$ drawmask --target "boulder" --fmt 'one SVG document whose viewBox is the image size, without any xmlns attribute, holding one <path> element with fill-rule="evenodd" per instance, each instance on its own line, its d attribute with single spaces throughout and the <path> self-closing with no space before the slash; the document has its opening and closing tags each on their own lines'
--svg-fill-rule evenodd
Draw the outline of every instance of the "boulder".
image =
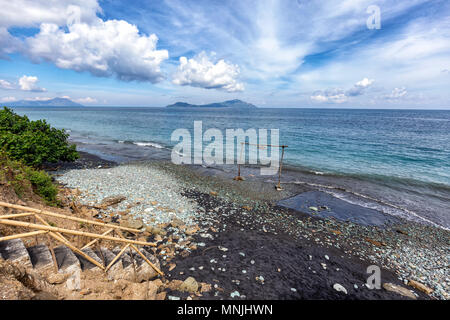
<svg viewBox="0 0 450 320">
<path fill-rule="evenodd" d="M 179 291 L 184 292 L 194 293 L 198 291 L 199 286 L 197 281 L 193 277 L 189 277 L 180 285 L 179 290 Z"/>
<path fill-rule="evenodd" d="M 14 239 L 12 240 L 0 241 L 0 251 L 4 259 L 14 263 L 17 263 L 25 267 L 29 268 L 33 267 L 29 254 L 23 243 L 21 239 Z"/>
<path fill-rule="evenodd" d="M 40 244 L 30 247 L 28 247 L 27 250 L 31 259 L 34 269 L 40 270 L 43 271 L 53 271 L 54 269 L 54 264 L 52 256 L 50 251 L 48 247 L 44 244 Z"/>
<path fill-rule="evenodd" d="M 99 207 L 103 209 L 107 208 L 108 207 L 119 203 L 127 199 L 126 198 L 126 197 L 122 195 L 118 195 L 116 196 L 112 196 L 104 198 L 101 203 Z"/>
<path fill-rule="evenodd" d="M 166 233 L 162 228 L 151 226 L 147 226 L 146 229 L 146 231 L 152 235 L 166 235 Z"/>
<path fill-rule="evenodd" d="M 136 282 L 140 282 L 149 280 L 155 278 L 158 274 L 155 269 L 151 266 L 139 255 L 135 252 L 132 252 L 134 260 L 135 258 L 136 266 Z M 149 253 L 146 250 L 142 249 L 139 251 L 144 254 L 148 260 L 154 264 L 159 270 L 160 268 L 160 264 L 158 259 L 153 255 Z"/>
<path fill-rule="evenodd" d="M 107 273 L 107 277 L 109 281 L 110 280 L 123 279 L 125 274 L 123 271 L 123 267 L 122 260 L 119 258 L 110 268 Z M 109 264 L 113 261 L 116 256 L 113 252 L 106 248 L 102 247 L 101 246 L 100 250 L 98 249 L 93 252 L 95 252 L 97 256 L 101 257 L 102 255 L 105 260 L 105 266 L 109 266 Z"/>
<path fill-rule="evenodd" d="M 123 227 L 134 229 L 136 229 L 138 230 L 144 227 L 144 223 L 143 223 L 142 219 L 134 219 L 130 218 L 127 220 L 121 221 L 120 225 Z"/>
<path fill-rule="evenodd" d="M 68 247 L 64 246 L 55 247 L 54 250 L 59 269 L 58 273 L 66 274 L 69 276 L 65 284 L 66 288 L 73 291 L 81 289 L 81 266 L 79 261 L 74 254 Z"/>
</svg>

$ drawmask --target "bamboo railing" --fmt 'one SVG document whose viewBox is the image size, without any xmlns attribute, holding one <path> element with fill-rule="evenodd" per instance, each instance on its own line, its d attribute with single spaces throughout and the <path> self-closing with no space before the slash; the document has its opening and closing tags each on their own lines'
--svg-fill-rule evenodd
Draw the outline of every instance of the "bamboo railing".
<svg viewBox="0 0 450 320">
<path fill-rule="evenodd" d="M 138 234 L 142 232 L 139 230 L 82 218 L 74 217 L 29 207 L 0 201 L 0 206 L 22 211 L 20 213 L 14 214 L 0 215 L 0 224 L 30 229 L 34 231 L 2 237 L 0 237 L 0 242 L 8 240 L 44 235 L 49 236 L 65 245 L 78 254 L 101 269 L 107 272 L 126 250 L 129 246 L 140 255 L 146 263 L 150 265 L 160 276 L 165 275 L 151 262 L 145 256 L 135 245 L 156 247 L 155 243 L 137 240 L 128 239 L 123 236 L 121 231 L 127 231 L 134 234 Z M 124 248 L 115 257 L 107 267 L 103 265 L 82 251 L 101 240 L 111 241 L 125 244 Z M 42 216 L 45 216 L 74 221 L 107 228 L 109 229 L 101 234 L 51 226 Z M 93 240 L 79 249 L 66 238 L 62 234 L 66 234 L 83 237 L 93 238 Z M 28 222 L 18 221 L 11 219 L 30 216 L 35 217 L 35 223 Z M 54 257 L 53 248 L 50 248 L 55 265 L 57 271 L 56 259 Z M 119 237 L 107 235 L 116 231 Z M 36 223 L 37 219 L 42 224 Z"/>
</svg>

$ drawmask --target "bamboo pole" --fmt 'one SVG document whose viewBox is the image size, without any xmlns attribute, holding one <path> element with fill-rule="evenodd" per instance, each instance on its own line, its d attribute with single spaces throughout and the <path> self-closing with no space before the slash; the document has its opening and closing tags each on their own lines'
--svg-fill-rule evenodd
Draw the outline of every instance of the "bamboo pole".
<svg viewBox="0 0 450 320">
<path fill-rule="evenodd" d="M 153 263 L 149 261 L 145 255 L 141 253 L 137 247 L 132 244 L 130 244 L 131 248 L 132 248 L 148 263 L 156 272 L 162 276 L 164 276 L 164 272 L 163 274 Z M 120 238 L 125 239 L 122 233 L 120 232 L 118 232 Z"/>
<path fill-rule="evenodd" d="M 47 226 L 51 226 L 50 224 L 37 214 L 34 214 L 37 219 L 42 223 Z M 57 235 L 63 238 L 67 241 L 70 241 L 64 237 L 61 233 L 57 233 Z"/>
<path fill-rule="evenodd" d="M 89 220 L 55 213 L 49 211 L 37 209 L 29 207 L 12 204 L 0 201 L 0 206 L 36 213 L 70 220 L 79 222 L 83 222 L 100 226 L 112 228 L 122 230 L 128 231 L 134 233 L 141 233 L 141 231 L 136 229 L 128 228 L 111 224 Z"/>
<path fill-rule="evenodd" d="M 85 249 L 89 247 L 98 241 L 100 239 L 95 239 L 93 240 L 81 248 L 81 250 Z M 108 230 L 101 235 L 105 236 L 113 231 L 113 229 L 110 229 Z"/>
<path fill-rule="evenodd" d="M 33 213 L 27 213 L 29 212 L 25 213 L 12 214 L 6 215 L 0 215 L 1 220 L 2 219 L 6 219 L 22 217 L 33 215 L 35 214 Z"/>
<path fill-rule="evenodd" d="M 47 233 L 48 246 L 51 253 L 54 266 L 54 270 L 56 274 L 58 271 L 58 266 L 56 257 L 52 243 L 51 243 L 49 235 Z M 35 217 L 36 218 L 42 223 L 45 225 L 50 226 L 50 224 L 37 214 L 35 213 L 33 213 Z M 60 237 L 68 242 L 70 242 L 60 233 L 55 233 Z"/>
<path fill-rule="evenodd" d="M 76 252 L 78 253 L 86 259 L 99 266 L 94 259 L 93 259 L 85 253 L 73 246 L 69 240 L 65 238 L 62 234 L 58 232 L 54 233 L 55 232 L 50 232 L 50 235 L 54 237 L 55 239 L 60 241 L 67 245 L 68 247 L 70 244 L 70 247 L 74 252 L 76 248 Z M 54 254 L 53 247 L 51 246 L 50 239 L 49 240 L 50 250 L 52 254 L 52 258 L 54 258 L 54 264 L 57 272 L 57 268 L 56 257 Z M 37 214 L 34 214 L 37 219 L 41 221 L 44 225 L 49 226 L 50 226 L 49 223 Z M 102 268 L 103 270 L 103 265 Z"/>
<path fill-rule="evenodd" d="M 285 146 L 282 146 L 282 152 L 281 159 L 279 167 L 278 178 L 278 185 L 276 187 L 278 191 L 280 191 L 282 190 L 281 183 L 281 178 L 282 164 L 284 156 Z"/>
<path fill-rule="evenodd" d="M 10 236 L 0 237 L 0 242 L 3 241 L 11 240 L 19 238 L 23 238 L 35 236 L 43 234 L 50 232 L 48 231 L 38 230 L 40 231 L 35 231 L 19 234 L 12 235 Z"/>
<path fill-rule="evenodd" d="M 130 245 L 131 244 L 126 244 L 125 246 L 116 256 L 110 263 L 106 268 L 105 271 L 106 272 L 109 270 L 120 257 Z"/>
<path fill-rule="evenodd" d="M 59 237 L 58 235 L 53 232 L 51 232 L 48 234 L 54 238 L 54 239 L 59 241 L 66 245 L 68 247 L 73 251 L 77 252 L 78 254 L 82 256 L 87 260 L 89 261 L 103 270 L 105 269 L 104 266 L 99 263 L 94 259 L 89 256 L 85 253 L 80 250 L 74 246 L 68 241 L 63 238 Z"/>
<path fill-rule="evenodd" d="M 147 262 L 156 272 L 162 276 L 164 276 L 164 273 L 159 270 L 153 263 L 149 261 L 145 255 L 141 252 L 140 252 L 138 248 L 137 248 L 132 244 L 129 245 Z"/>
<path fill-rule="evenodd" d="M 49 226 L 46 226 L 30 223 L 5 219 L 0 219 L 0 224 L 25 227 L 34 229 L 50 231 L 57 232 L 65 233 L 80 236 L 84 236 L 94 238 L 98 238 L 102 239 L 139 245 L 156 247 L 155 243 L 144 242 L 144 241 L 131 240 L 124 238 L 118 238 L 91 233 L 78 231 Z"/>
<path fill-rule="evenodd" d="M 54 272 L 57 273 L 58 273 L 58 265 L 56 257 L 54 250 L 54 246 L 52 244 L 50 240 L 50 237 L 47 233 L 47 237 L 48 245 L 52 258 L 54 267 Z"/>
</svg>

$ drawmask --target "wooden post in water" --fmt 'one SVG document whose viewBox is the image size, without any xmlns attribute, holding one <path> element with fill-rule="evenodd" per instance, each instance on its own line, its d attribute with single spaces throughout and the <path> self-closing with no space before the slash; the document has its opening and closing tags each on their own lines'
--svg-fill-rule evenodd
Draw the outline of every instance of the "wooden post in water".
<svg viewBox="0 0 450 320">
<path fill-rule="evenodd" d="M 240 166 L 240 163 L 242 159 L 242 154 L 245 143 L 246 144 L 245 142 L 241 142 L 241 146 L 240 157 L 238 161 L 238 174 L 237 176 L 233 178 L 233 180 L 240 181 L 246 180 L 241 176 Z"/>
<path fill-rule="evenodd" d="M 287 146 L 283 145 L 280 147 L 282 148 L 282 152 L 280 164 L 279 168 L 278 177 L 278 183 L 276 187 L 277 191 L 281 191 L 284 189 L 281 186 L 281 178 L 282 164 L 284 156 L 284 151 Z"/>
</svg>

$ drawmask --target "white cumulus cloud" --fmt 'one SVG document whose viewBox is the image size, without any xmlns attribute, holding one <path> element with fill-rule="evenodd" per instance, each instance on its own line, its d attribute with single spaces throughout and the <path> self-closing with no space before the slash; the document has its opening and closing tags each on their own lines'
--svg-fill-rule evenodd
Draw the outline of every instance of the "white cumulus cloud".
<svg viewBox="0 0 450 320">
<path fill-rule="evenodd" d="M 112 20 L 104 21 L 98 18 L 93 24 L 82 23 L 75 23 L 70 25 L 67 32 L 56 24 L 48 23 L 41 24 L 39 33 L 35 36 L 27 39 L 28 49 L 28 54 L 34 62 L 38 62 L 42 60 L 53 62 L 57 67 L 64 69 L 71 69 L 79 72 L 86 71 L 96 76 L 108 77 L 113 76 L 125 81 L 148 81 L 155 83 L 164 79 L 160 69 L 161 63 L 168 58 L 168 50 L 156 50 L 158 39 L 155 34 L 148 35 L 141 35 L 137 27 L 123 20 Z"/>
<path fill-rule="evenodd" d="M 35 76 L 29 76 L 23 75 L 19 80 L 19 85 L 21 90 L 26 91 L 40 92 L 44 92 L 47 90 L 44 88 L 42 88 L 37 85 L 38 81 L 38 78 Z"/>
<path fill-rule="evenodd" d="M 349 97 L 359 96 L 364 94 L 366 89 L 370 87 L 374 82 L 375 80 L 367 78 L 363 78 L 363 79 L 355 83 L 351 89 L 345 91 L 342 89 L 335 88 L 331 89 L 321 90 L 315 91 L 310 97 L 311 100 L 315 102 L 343 103 L 347 101 Z"/>
<path fill-rule="evenodd" d="M 80 98 L 73 100 L 76 102 L 83 104 L 90 104 L 99 102 L 97 100 L 97 99 L 89 97 L 84 97 L 86 98 Z"/>
<path fill-rule="evenodd" d="M 324 103 L 322 102 L 337 103 L 342 103 L 346 102 L 348 99 L 343 89 L 334 89 L 320 90 L 313 93 L 310 98 L 314 101 Z"/>
<path fill-rule="evenodd" d="M 346 95 L 349 96 L 358 96 L 364 94 L 365 90 L 369 87 L 374 83 L 374 80 L 372 79 L 365 78 L 360 81 L 359 81 L 350 89 L 346 92 Z"/>
<path fill-rule="evenodd" d="M 240 70 L 238 66 L 229 63 L 222 59 L 214 63 L 204 51 L 190 59 L 183 57 L 180 58 L 180 64 L 173 78 L 173 83 L 178 85 L 198 87 L 208 89 L 221 89 L 229 92 L 244 91 L 244 84 L 238 81 Z"/>
<path fill-rule="evenodd" d="M 10 35 L 10 34 L 6 28 L 0 26 L 0 59 L 7 59 L 9 54 L 19 50 L 22 46 L 22 45 L 21 41 L 14 37 Z"/>
<path fill-rule="evenodd" d="M 16 101 L 18 100 L 14 97 L 10 96 L 6 97 L 2 97 L 0 100 L 3 102 L 11 102 Z"/>
<path fill-rule="evenodd" d="M 0 79 L 0 88 L 5 89 L 14 89 L 14 85 L 10 82 L 5 80 Z"/>
<path fill-rule="evenodd" d="M 401 87 L 399 88 L 394 88 L 390 94 L 386 96 L 386 98 L 391 99 L 399 99 L 403 97 L 407 94 L 407 91 L 405 87 Z"/>
<path fill-rule="evenodd" d="M 362 87 L 364 88 L 370 86 L 372 83 L 373 85 L 374 80 L 372 79 L 365 78 L 360 81 L 359 81 L 354 85 L 358 87 Z"/>
</svg>

